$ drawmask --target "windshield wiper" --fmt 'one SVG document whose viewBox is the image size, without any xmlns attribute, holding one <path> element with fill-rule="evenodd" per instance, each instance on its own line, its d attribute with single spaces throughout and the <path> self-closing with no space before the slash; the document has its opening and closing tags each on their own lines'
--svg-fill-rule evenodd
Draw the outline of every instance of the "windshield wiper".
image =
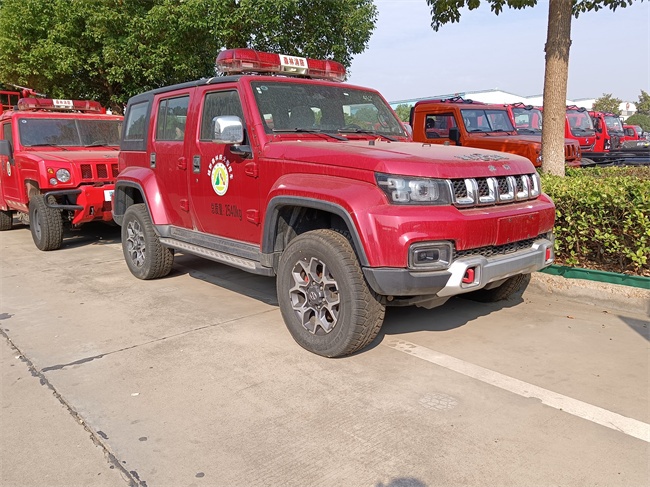
<svg viewBox="0 0 650 487">
<path fill-rule="evenodd" d="M 273 129 L 273 133 L 296 133 L 294 132 L 302 133 L 308 133 L 315 134 L 324 135 L 328 136 L 337 140 L 345 141 L 349 140 L 344 137 L 334 134 L 316 129 L 295 128 L 293 129 Z"/>
<path fill-rule="evenodd" d="M 377 132 L 373 130 L 367 130 L 351 128 L 349 129 L 338 129 L 337 131 L 340 133 L 352 133 L 361 134 L 376 135 L 384 138 L 390 141 L 400 141 L 397 138 L 383 134 Z"/>
<path fill-rule="evenodd" d="M 38 144 L 33 144 L 28 147 L 58 147 L 62 149 L 63 150 L 68 150 L 68 149 L 64 147 L 57 144 L 49 143 L 42 143 Z"/>
<path fill-rule="evenodd" d="M 87 144 L 83 147 L 98 147 L 102 146 L 109 147 L 111 146 L 106 142 L 102 141 L 96 141 L 89 144 Z"/>
<path fill-rule="evenodd" d="M 530 133 L 534 134 L 541 133 L 541 130 L 539 129 L 527 128 L 521 128 L 517 129 L 518 134 L 519 133 Z"/>
</svg>

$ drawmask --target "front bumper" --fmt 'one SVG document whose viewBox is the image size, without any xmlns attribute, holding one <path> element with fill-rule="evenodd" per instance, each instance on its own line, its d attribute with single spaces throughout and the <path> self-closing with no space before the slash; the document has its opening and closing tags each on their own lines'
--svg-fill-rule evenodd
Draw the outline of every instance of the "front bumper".
<svg viewBox="0 0 650 487">
<path fill-rule="evenodd" d="M 45 203 L 48 207 L 56 209 L 75 211 L 72 222 L 74 226 L 91 221 L 97 220 L 108 221 L 112 220 L 112 198 L 114 190 L 114 185 L 95 186 L 83 186 L 77 189 L 51 191 L 44 194 Z M 67 196 L 69 200 L 76 202 L 72 204 L 64 204 L 58 203 L 58 198 Z M 53 196 L 57 202 L 49 202 L 50 196 Z"/>
<path fill-rule="evenodd" d="M 480 289 L 493 282 L 499 281 L 518 274 L 524 274 L 545 268 L 553 262 L 553 242 L 545 238 L 538 238 L 530 247 L 510 254 L 486 257 L 480 255 L 457 258 L 445 271 L 413 271 L 401 268 L 378 268 L 364 267 L 363 272 L 371 288 L 378 294 L 388 296 L 412 296 L 435 295 L 441 297 L 448 297 Z"/>
</svg>

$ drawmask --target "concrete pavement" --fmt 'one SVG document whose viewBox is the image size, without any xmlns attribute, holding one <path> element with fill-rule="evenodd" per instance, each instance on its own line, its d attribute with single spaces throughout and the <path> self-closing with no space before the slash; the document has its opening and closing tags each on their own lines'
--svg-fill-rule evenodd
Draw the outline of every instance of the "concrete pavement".
<svg viewBox="0 0 650 487">
<path fill-rule="evenodd" d="M 530 288 L 524 295 L 499 304 L 482 304 L 455 298 L 439 309 L 389 309 L 382 333 L 368 349 L 345 359 L 325 359 L 306 352 L 293 342 L 283 323 L 276 303 L 274 281 L 189 256 L 178 255 L 170 277 L 145 283 L 132 277 L 122 259 L 118 228 L 91 227 L 78 232 L 57 252 L 38 252 L 26 227 L 0 233 L 2 366 L 0 438 L 0 486 L 44 486 L 308 486 L 432 487 L 437 486 L 647 486 L 650 480 L 649 443 L 631 433 L 650 431 L 647 313 L 610 307 L 607 302 L 585 304 Z M 593 421 L 589 416 L 608 413 L 629 419 L 637 429 L 628 433 Z M 568 412 L 545 402 L 546 393 L 576 401 L 587 413 Z M 530 397 L 501 387 L 505 377 L 530 385 Z"/>
</svg>

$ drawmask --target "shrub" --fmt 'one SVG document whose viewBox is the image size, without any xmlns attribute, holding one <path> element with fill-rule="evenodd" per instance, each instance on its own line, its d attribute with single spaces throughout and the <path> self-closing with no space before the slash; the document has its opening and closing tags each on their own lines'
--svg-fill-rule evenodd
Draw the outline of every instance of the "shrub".
<svg viewBox="0 0 650 487">
<path fill-rule="evenodd" d="M 567 169 L 565 178 L 542 174 L 543 188 L 556 204 L 555 245 L 557 263 L 568 265 L 650 277 L 650 167 L 625 167 L 621 168 L 597 168 Z"/>
</svg>

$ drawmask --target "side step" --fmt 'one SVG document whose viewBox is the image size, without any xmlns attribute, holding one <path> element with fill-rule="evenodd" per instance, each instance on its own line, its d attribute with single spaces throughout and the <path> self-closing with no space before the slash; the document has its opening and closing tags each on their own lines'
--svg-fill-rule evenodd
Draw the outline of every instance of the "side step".
<svg viewBox="0 0 650 487">
<path fill-rule="evenodd" d="M 239 257 L 200 246 L 172 238 L 164 237 L 159 238 L 160 243 L 168 247 L 176 249 L 199 256 L 253 273 L 266 276 L 275 276 L 274 272 L 272 268 L 262 267 L 260 263 L 252 260 Z"/>
</svg>

